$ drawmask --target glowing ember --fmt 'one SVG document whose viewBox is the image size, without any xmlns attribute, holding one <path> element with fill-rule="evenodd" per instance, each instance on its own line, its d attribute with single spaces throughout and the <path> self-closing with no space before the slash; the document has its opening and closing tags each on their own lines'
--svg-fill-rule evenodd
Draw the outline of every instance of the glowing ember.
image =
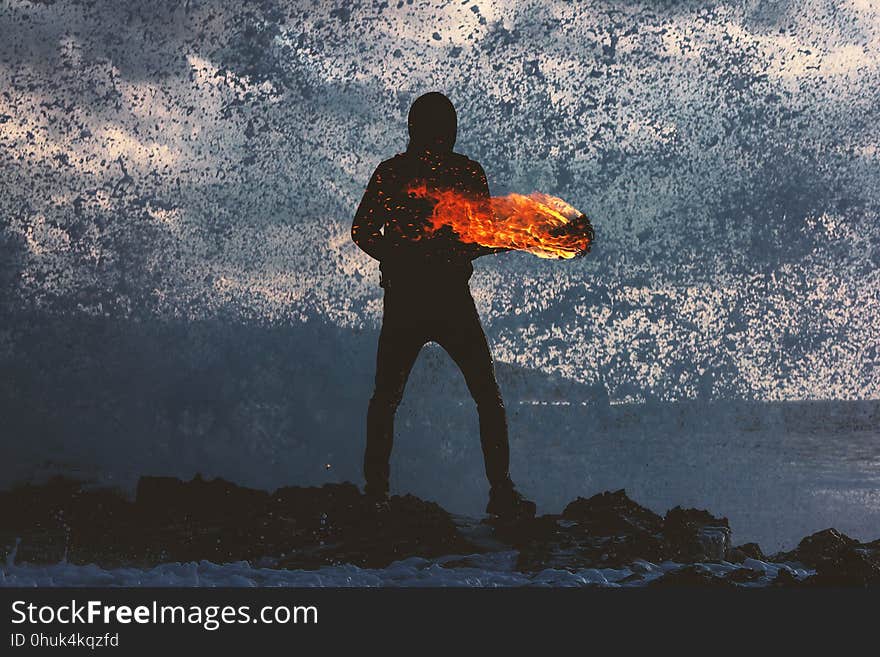
<svg viewBox="0 0 880 657">
<path fill-rule="evenodd" d="M 436 190 L 420 185 L 409 189 L 410 196 L 431 200 L 435 204 L 431 218 L 431 231 L 436 231 L 445 226 L 450 226 L 463 242 L 479 244 L 488 247 L 526 251 L 542 258 L 570 259 L 588 253 L 595 236 L 592 225 L 586 216 L 561 199 L 546 194 L 535 192 L 529 195 L 513 194 L 491 198 L 491 208 L 484 202 L 453 190 Z"/>
</svg>

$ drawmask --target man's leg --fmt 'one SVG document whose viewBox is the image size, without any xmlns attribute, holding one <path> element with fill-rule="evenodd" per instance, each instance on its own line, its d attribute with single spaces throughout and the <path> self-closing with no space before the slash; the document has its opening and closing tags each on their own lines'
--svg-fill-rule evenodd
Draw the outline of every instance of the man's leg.
<svg viewBox="0 0 880 657">
<path fill-rule="evenodd" d="M 407 322 L 403 314 L 408 309 L 397 306 L 386 290 L 383 323 L 379 338 L 374 392 L 369 404 L 367 416 L 367 439 L 364 460 L 364 471 L 367 495 L 379 497 L 386 495 L 389 488 L 389 465 L 393 442 L 394 415 L 402 398 L 407 378 L 424 342 L 413 323 Z"/>
<path fill-rule="evenodd" d="M 506 519 L 515 519 L 533 517 L 536 510 L 535 504 L 524 498 L 515 488 L 509 476 L 509 444 L 505 409 L 495 376 L 491 355 L 472 297 L 468 292 L 452 305 L 447 320 L 441 323 L 440 335 L 436 339 L 447 351 L 462 371 L 470 392 L 476 403 L 479 416 L 480 434 L 485 463 L 486 474 L 491 487 L 487 513 Z"/>
<path fill-rule="evenodd" d="M 478 412 L 481 444 L 484 456 L 486 474 L 490 484 L 495 487 L 509 484 L 509 453 L 508 432 L 505 408 L 495 375 L 491 353 L 474 303 L 468 291 L 464 296 L 451 307 L 449 316 L 444 319 L 437 341 L 450 355 L 462 372 L 471 395 L 476 403 Z"/>
</svg>

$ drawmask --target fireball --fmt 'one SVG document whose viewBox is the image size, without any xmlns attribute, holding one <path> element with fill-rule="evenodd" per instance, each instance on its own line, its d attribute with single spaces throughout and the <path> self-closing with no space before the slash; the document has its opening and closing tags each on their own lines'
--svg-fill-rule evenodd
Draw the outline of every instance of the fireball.
<svg viewBox="0 0 880 657">
<path fill-rule="evenodd" d="M 525 251 L 542 258 L 569 259 L 587 254 L 594 240 L 594 233 L 590 220 L 582 213 L 560 198 L 538 192 L 525 195 L 515 193 L 491 198 L 489 203 L 454 190 L 435 190 L 421 184 L 409 190 L 411 196 L 427 199 L 435 203 L 428 230 L 434 232 L 444 227 L 450 227 L 462 242 L 479 244 L 486 247 Z"/>
</svg>

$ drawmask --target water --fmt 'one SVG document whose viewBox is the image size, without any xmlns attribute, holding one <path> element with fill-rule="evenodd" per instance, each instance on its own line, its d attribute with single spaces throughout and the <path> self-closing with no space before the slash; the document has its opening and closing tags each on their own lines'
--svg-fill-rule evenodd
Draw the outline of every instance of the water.
<svg viewBox="0 0 880 657">
<path fill-rule="evenodd" d="M 39 587 L 64 586 L 160 586 L 206 587 L 221 586 L 374 587 L 385 586 L 408 587 L 496 587 L 529 586 L 578 587 L 586 586 L 617 587 L 640 587 L 682 566 L 672 562 L 657 564 L 641 561 L 624 568 L 591 568 L 570 572 L 550 568 L 530 575 L 511 570 L 516 554 L 508 552 L 462 558 L 453 556 L 429 560 L 416 557 L 396 562 L 383 569 L 365 569 L 350 565 L 327 567 L 312 571 L 272 569 L 243 562 L 216 564 L 207 561 L 163 564 L 149 569 L 129 568 L 103 569 L 94 565 L 75 565 L 64 563 L 41 566 L 6 565 L 0 569 L 0 586 Z M 743 566 L 762 574 L 755 586 L 767 585 L 783 567 L 798 579 L 813 573 L 793 565 L 781 565 L 749 560 Z M 705 565 L 706 569 L 718 575 L 723 575 L 739 567 L 728 563 Z"/>
<path fill-rule="evenodd" d="M 512 471 L 521 488 L 538 502 L 540 512 L 558 512 L 573 498 L 624 487 L 634 500 L 662 514 L 675 505 L 703 508 L 730 519 L 734 543 L 758 542 L 767 553 L 793 548 L 802 537 L 831 526 L 862 541 L 880 538 L 880 435 L 877 402 L 718 403 L 628 404 L 606 407 L 558 402 L 519 403 L 511 408 Z M 413 435 L 417 430 L 435 434 L 462 431 L 449 419 L 440 431 L 417 410 L 399 443 L 399 461 L 437 459 L 439 474 L 416 481 L 405 467 L 398 468 L 403 487 L 458 512 L 479 513 L 485 486 L 479 474 L 480 456 L 475 435 L 470 446 L 444 451 Z M 450 477 L 453 485 L 444 485 L 442 477 Z M 459 468 L 466 468 L 469 476 L 463 478 Z"/>
</svg>

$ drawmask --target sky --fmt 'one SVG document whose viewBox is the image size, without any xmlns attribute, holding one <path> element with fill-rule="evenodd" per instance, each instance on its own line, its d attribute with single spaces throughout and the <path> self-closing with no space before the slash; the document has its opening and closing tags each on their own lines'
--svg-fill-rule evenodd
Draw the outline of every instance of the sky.
<svg viewBox="0 0 880 657">
<path fill-rule="evenodd" d="M 497 362 L 604 388 L 613 400 L 732 398 L 775 400 L 880 398 L 880 151 L 880 4 L 871 0 L 784 2 L 418 2 L 163 2 L 3 0 L 0 11 L 0 304 L 11 325 L 36 313 L 54 317 L 102 317 L 121 321 L 196 322 L 213 318 L 254 326 L 294 326 L 315 321 L 347 332 L 376 331 L 382 315 L 377 265 L 350 242 L 351 218 L 374 166 L 405 148 L 407 107 L 421 93 L 438 89 L 451 97 L 459 112 L 458 150 L 483 163 L 493 193 L 544 191 L 561 197 L 590 216 L 598 236 L 592 254 L 572 262 L 548 262 L 523 253 L 480 259 L 471 285 Z M 27 332 L 0 327 L 2 354 L 22 349 Z"/>
</svg>

